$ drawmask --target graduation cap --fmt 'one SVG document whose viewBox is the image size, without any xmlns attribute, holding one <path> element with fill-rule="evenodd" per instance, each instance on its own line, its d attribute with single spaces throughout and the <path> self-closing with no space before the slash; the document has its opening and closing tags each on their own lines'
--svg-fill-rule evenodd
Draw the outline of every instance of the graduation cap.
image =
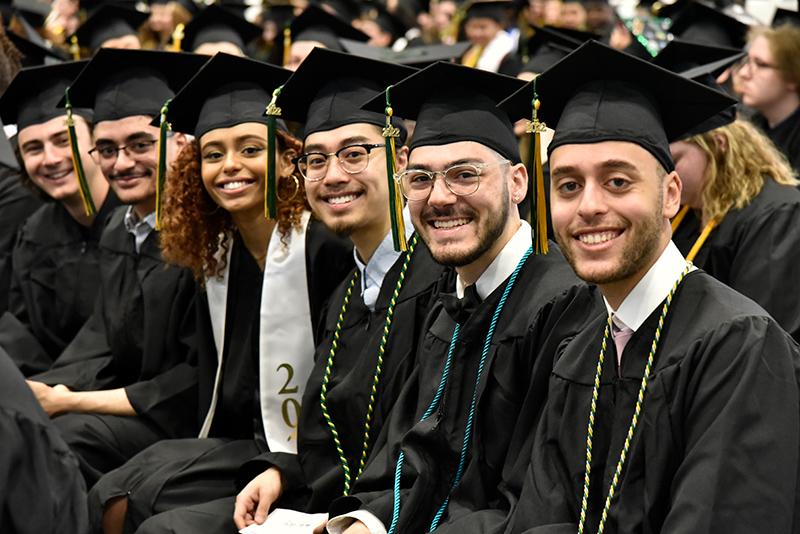
<svg viewBox="0 0 800 534">
<path fill-rule="evenodd" d="M 791 24 L 796 26 L 800 26 L 800 12 L 789 10 L 781 8 L 777 8 L 773 17 L 771 25 L 774 28 L 787 24 Z"/>
<path fill-rule="evenodd" d="M 82 71 L 89 61 L 84 61 L 63 63 L 47 66 L 30 67 L 20 70 L 0 99 L 0 117 L 5 124 L 17 124 L 18 130 L 46 122 L 52 119 L 66 115 L 64 108 L 56 106 L 64 96 L 64 91 Z M 73 109 L 73 113 L 92 121 L 93 114 L 90 108 Z"/>
<path fill-rule="evenodd" d="M 14 153 L 14 149 L 4 130 L 0 134 L 0 164 L 14 170 L 19 170 L 19 163 Z M 0 129 L 4 129 L 4 124 L 0 121 Z"/>
<path fill-rule="evenodd" d="M 361 11 L 359 18 L 363 20 L 373 21 L 383 32 L 392 35 L 392 43 L 398 38 L 403 37 L 408 30 L 407 25 L 398 17 L 387 9 L 383 4 L 376 0 L 366 3 Z"/>
<path fill-rule="evenodd" d="M 28 38 L 22 36 L 12 31 L 7 31 L 7 36 L 14 45 L 24 56 L 21 60 L 22 67 L 29 67 L 62 62 L 68 59 L 67 55 L 61 49 L 49 46 L 43 38 L 34 30 L 28 33 Z"/>
<path fill-rule="evenodd" d="M 93 56 L 102 46 L 107 41 L 127 36 L 137 36 L 137 29 L 148 19 L 148 14 L 140 12 L 135 9 L 112 4 L 103 4 L 89 15 L 84 23 L 70 39 L 77 38 L 77 43 L 88 48 Z"/>
<path fill-rule="evenodd" d="M 517 118 L 530 114 L 532 100 L 542 98 L 538 116 L 556 130 L 549 147 L 549 152 L 562 145 L 599 143 L 605 141 L 625 141 L 635 143 L 651 153 L 668 172 L 674 169 L 669 147 L 670 142 L 680 139 L 691 129 L 736 103 L 731 97 L 667 70 L 596 42 L 588 42 L 500 104 Z"/>
<path fill-rule="evenodd" d="M 360 10 L 360 0 L 312 0 L 311 5 L 319 8 L 327 12 L 340 17 L 348 22 L 353 20 L 358 17 Z"/>
<path fill-rule="evenodd" d="M 519 73 L 528 72 L 537 74 L 543 72 L 581 45 L 584 41 L 593 38 L 588 32 L 585 40 L 580 40 L 556 29 L 551 27 L 542 27 L 531 25 L 534 33 L 528 40 L 525 46 L 528 60 Z"/>
<path fill-rule="evenodd" d="M 497 22 L 504 22 L 506 19 L 506 10 L 510 5 L 509 0 L 466 0 L 462 6 L 464 13 L 463 22 L 473 18 L 486 18 L 491 19 Z"/>
<path fill-rule="evenodd" d="M 151 0 L 149 3 L 150 6 L 157 5 L 166 5 L 171 3 L 175 3 L 183 7 L 190 15 L 195 16 L 200 12 L 201 6 L 193 0 Z"/>
<path fill-rule="evenodd" d="M 406 119 L 416 119 L 414 134 L 409 145 L 410 151 L 423 146 L 440 146 L 458 142 L 471 141 L 481 144 L 497 152 L 515 164 L 521 161 L 518 145 L 512 122 L 505 111 L 497 107 L 498 103 L 525 85 L 523 80 L 447 62 L 438 62 L 385 89 L 385 94 L 378 95 L 364 105 L 365 109 L 375 111 L 390 107 Z M 544 236 L 546 252 L 546 230 Z"/>
<path fill-rule="evenodd" d="M 39 28 L 43 27 L 47 18 L 51 11 L 52 7 L 50 3 L 33 0 L 12 0 L 11 6 L 18 18 L 24 19 L 32 25 Z"/>
<path fill-rule="evenodd" d="M 101 49 L 69 88 L 69 98 L 73 107 L 86 107 L 94 109 L 95 122 L 120 119 L 138 115 L 157 116 L 166 101 L 174 96 L 187 80 L 207 61 L 208 57 L 185 53 L 139 50 Z M 58 104 L 62 106 L 66 103 L 66 97 Z"/>
<path fill-rule="evenodd" d="M 301 15 L 294 19 L 290 27 L 292 42 L 310 41 L 319 43 L 332 50 L 342 51 L 342 47 L 339 42 L 339 37 L 361 42 L 365 42 L 369 39 L 367 35 L 353 27 L 347 20 L 332 14 L 317 6 L 310 5 Z"/>
<path fill-rule="evenodd" d="M 746 43 L 746 36 L 749 29 L 748 25 L 716 9 L 707 6 L 697 1 L 692 1 L 676 14 L 676 19 L 670 29 L 672 34 L 685 40 L 705 44 L 743 49 Z"/>
<path fill-rule="evenodd" d="M 203 44 L 210 43 L 229 42 L 244 51 L 247 43 L 259 36 L 262 32 L 261 28 L 247 21 L 241 17 L 213 3 L 206 8 L 185 27 L 183 40 L 181 46 L 185 51 L 194 51 Z"/>
<path fill-rule="evenodd" d="M 709 46 L 677 40 L 667 45 L 661 53 L 653 60 L 654 64 L 693 80 L 724 94 L 724 90 L 716 81 L 718 74 L 723 70 L 747 54 L 736 49 Z M 725 109 L 684 134 L 684 138 L 704 133 L 733 122 L 736 118 L 736 106 Z"/>
<path fill-rule="evenodd" d="M 274 172 L 275 166 L 275 128 L 287 131 L 284 123 L 274 114 L 265 116 L 264 111 L 271 99 L 274 91 L 284 84 L 292 73 L 285 69 L 254 60 L 222 53 L 218 53 L 187 83 L 169 104 L 166 115 L 174 130 L 193 133 L 196 139 L 215 129 L 228 128 L 244 123 L 260 123 L 268 126 L 268 158 L 265 194 L 265 216 L 275 218 L 277 211 L 276 180 Z"/>
<path fill-rule="evenodd" d="M 317 132 L 329 131 L 347 125 L 363 123 L 384 127 L 383 134 L 386 139 L 387 180 L 389 185 L 392 231 L 395 250 L 406 250 L 402 212 L 402 200 L 394 178 L 396 167 L 395 148 L 398 141 L 402 146 L 408 133 L 402 120 L 391 113 L 384 115 L 384 106 L 378 111 L 362 109 L 361 105 L 376 95 L 382 95 L 386 87 L 417 71 L 413 68 L 396 64 L 365 58 L 321 48 L 315 48 L 283 87 L 278 102 L 285 118 L 305 123 L 305 137 Z"/>
<path fill-rule="evenodd" d="M 444 61 L 457 60 L 473 45 L 467 41 L 451 45 L 439 44 L 416 46 L 410 46 L 401 51 L 395 51 L 390 48 L 372 46 L 362 42 L 345 39 L 339 39 L 346 52 L 357 56 L 421 68 L 426 67 L 438 61 Z"/>
</svg>

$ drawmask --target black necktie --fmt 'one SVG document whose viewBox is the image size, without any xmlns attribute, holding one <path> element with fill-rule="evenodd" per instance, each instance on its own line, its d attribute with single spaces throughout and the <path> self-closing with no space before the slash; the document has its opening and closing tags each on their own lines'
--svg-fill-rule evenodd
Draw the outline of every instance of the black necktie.
<svg viewBox="0 0 800 534">
<path fill-rule="evenodd" d="M 462 325 L 466 322 L 481 302 L 481 298 L 478 294 L 474 283 L 466 288 L 464 296 L 461 300 L 453 293 L 443 293 L 439 295 L 445 310 L 452 319 L 459 324 Z"/>
</svg>

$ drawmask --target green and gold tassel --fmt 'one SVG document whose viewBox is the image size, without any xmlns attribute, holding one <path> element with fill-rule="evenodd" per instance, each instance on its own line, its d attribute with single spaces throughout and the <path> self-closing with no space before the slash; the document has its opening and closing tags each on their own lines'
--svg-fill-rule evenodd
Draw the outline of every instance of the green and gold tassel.
<svg viewBox="0 0 800 534">
<path fill-rule="evenodd" d="M 408 247 L 405 237 L 405 227 L 403 217 L 403 201 L 396 178 L 397 168 L 395 138 L 400 136 L 400 130 L 391 124 L 393 112 L 390 102 L 390 85 L 386 90 L 386 106 L 385 110 L 386 124 L 382 131 L 385 142 L 386 158 L 392 235 L 395 251 L 407 251 Z"/>
<path fill-rule="evenodd" d="M 184 31 L 185 27 L 184 23 L 179 23 L 175 28 L 171 36 L 172 39 L 171 50 L 175 52 L 180 52 L 182 48 L 182 40 L 184 39 L 185 35 Z"/>
<path fill-rule="evenodd" d="M 69 86 L 65 91 L 67 117 L 64 123 L 68 128 L 68 135 L 70 143 L 74 171 L 78 181 L 80 192 L 87 216 L 94 216 L 97 212 L 85 174 L 80 155 L 75 128 L 75 120 L 72 113 L 72 106 L 69 97 Z"/>
<path fill-rule="evenodd" d="M 276 161 L 276 137 L 277 119 L 281 114 L 281 109 L 275 104 L 281 92 L 283 86 L 282 85 L 273 91 L 272 99 L 266 109 L 266 114 L 268 118 L 268 147 L 267 164 L 265 186 L 265 217 L 269 219 L 277 219 L 277 182 L 275 173 Z"/>
<path fill-rule="evenodd" d="M 160 113 L 160 128 L 158 149 L 159 151 L 159 156 L 157 174 L 156 203 L 156 224 L 155 229 L 161 231 L 161 221 L 163 212 L 164 196 L 167 174 L 167 134 L 171 130 L 171 126 L 167 121 L 168 107 L 171 101 L 171 98 L 163 106 Z"/>
<path fill-rule="evenodd" d="M 292 42 L 290 26 L 288 22 L 283 31 L 284 40 L 283 43 L 283 67 L 289 62 L 290 54 L 290 49 Z"/>
<path fill-rule="evenodd" d="M 531 210 L 530 214 L 531 224 L 534 228 L 534 250 L 536 254 L 548 254 L 547 227 L 547 216 L 541 156 L 541 134 L 546 131 L 546 124 L 538 120 L 538 111 L 540 103 L 536 89 L 536 77 L 533 82 L 532 120 L 526 124 L 526 133 L 534 135 L 530 144 L 528 168 L 531 174 L 529 182 L 533 181 L 533 186 L 528 188 L 531 193 Z"/>
</svg>

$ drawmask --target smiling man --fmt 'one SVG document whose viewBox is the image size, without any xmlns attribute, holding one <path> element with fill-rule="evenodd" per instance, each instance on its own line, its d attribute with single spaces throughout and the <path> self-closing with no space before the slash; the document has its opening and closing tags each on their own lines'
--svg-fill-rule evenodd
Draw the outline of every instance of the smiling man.
<svg viewBox="0 0 800 534">
<path fill-rule="evenodd" d="M 89 192 L 98 213 L 88 216 L 74 168 L 64 111 L 56 106 L 65 89 L 87 62 L 23 69 L 0 98 L 0 115 L 5 123 L 18 125 L 17 144 L 22 166 L 21 180 L 50 202 L 32 215 L 23 226 L 12 253 L 12 285 L 9 291 L 9 311 L 0 317 L 0 343 L 26 376 L 47 370 L 82 327 L 92 312 L 98 287 L 100 253 L 98 244 L 108 216 L 120 202 L 88 155 L 91 144 L 91 110 L 81 109 L 74 112 L 78 147 L 85 162 L 84 169 Z"/>
<path fill-rule="evenodd" d="M 591 41 L 536 79 L 541 116 L 556 129 L 550 148 L 552 217 L 557 239 L 576 274 L 599 287 L 607 312 L 590 324 L 556 355 L 545 410 L 535 432 L 534 447 L 525 485 L 509 533 L 640 532 L 698 533 L 723 532 L 791 532 L 797 526 L 798 450 L 800 443 L 800 405 L 797 376 L 800 358 L 796 344 L 761 307 L 687 263 L 671 240 L 671 220 L 680 206 L 681 183 L 670 154 L 669 143 L 735 102 L 723 94 Z M 530 110 L 530 87 L 511 100 Z"/>
<path fill-rule="evenodd" d="M 532 226 L 520 219 L 517 206 L 526 196 L 528 177 L 508 115 L 495 105 L 525 83 L 520 80 L 450 63 L 436 63 L 390 88 L 391 108 L 417 121 L 410 148 L 408 169 L 397 174 L 415 226 L 436 261 L 448 268 L 439 288 L 440 293 L 427 314 L 417 351 L 416 368 L 399 398 L 379 442 L 380 448 L 356 485 L 354 495 L 333 503 L 328 531 L 335 533 L 436 532 L 483 532 L 499 528 L 523 478 L 510 482 L 508 492 L 499 488 L 504 475 L 518 473 L 517 459 L 527 460 L 529 448 L 524 431 L 538 415 L 534 398 L 542 399 L 549 371 L 548 358 L 538 355 L 552 352 L 560 341 L 574 333 L 555 328 L 553 321 L 571 306 L 567 296 L 561 309 L 549 306 L 556 297 L 569 294 L 578 282 L 554 243 L 547 254 L 533 252 Z M 580 306 L 577 313 L 600 313 L 599 306 Z M 381 95 L 370 103 L 382 108 L 386 97 Z M 525 398 L 531 401 L 528 411 L 522 411 Z M 576 315 L 568 328 L 580 323 Z"/>
<path fill-rule="evenodd" d="M 91 317 L 59 357 L 51 370 L 33 377 L 30 384 L 46 412 L 50 415 L 79 459 L 88 488 L 104 473 L 118 466 L 147 445 L 166 437 L 189 437 L 197 431 L 193 416 L 181 417 L 194 398 L 195 369 L 186 363 L 186 352 L 181 346 L 182 325 L 192 316 L 193 277 L 190 271 L 166 267 L 161 257 L 155 223 L 158 128 L 148 125 L 167 99 L 202 65 L 206 58 L 171 53 L 118 50 L 101 50 L 72 84 L 68 94 L 74 105 L 93 109 L 95 122 L 93 158 L 121 201 L 129 206 L 114 211 L 100 240 L 100 275 L 93 280 L 100 292 Z M 167 149 L 168 164 L 186 140 L 181 133 L 170 137 Z"/>
</svg>

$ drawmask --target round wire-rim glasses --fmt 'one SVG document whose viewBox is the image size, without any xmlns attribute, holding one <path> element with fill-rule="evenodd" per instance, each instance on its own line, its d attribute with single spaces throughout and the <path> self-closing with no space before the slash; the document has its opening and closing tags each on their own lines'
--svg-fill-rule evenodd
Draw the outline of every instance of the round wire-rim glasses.
<svg viewBox="0 0 800 534">
<path fill-rule="evenodd" d="M 409 169 L 395 175 L 404 196 L 410 201 L 422 201 L 429 197 L 435 184 L 435 175 L 442 175 L 449 191 L 458 196 L 466 196 L 476 193 L 480 186 L 480 176 L 483 170 L 493 165 L 508 164 L 513 163 L 508 159 L 493 162 L 477 164 L 458 164 L 442 171 L 430 171 L 419 169 Z"/>
</svg>

